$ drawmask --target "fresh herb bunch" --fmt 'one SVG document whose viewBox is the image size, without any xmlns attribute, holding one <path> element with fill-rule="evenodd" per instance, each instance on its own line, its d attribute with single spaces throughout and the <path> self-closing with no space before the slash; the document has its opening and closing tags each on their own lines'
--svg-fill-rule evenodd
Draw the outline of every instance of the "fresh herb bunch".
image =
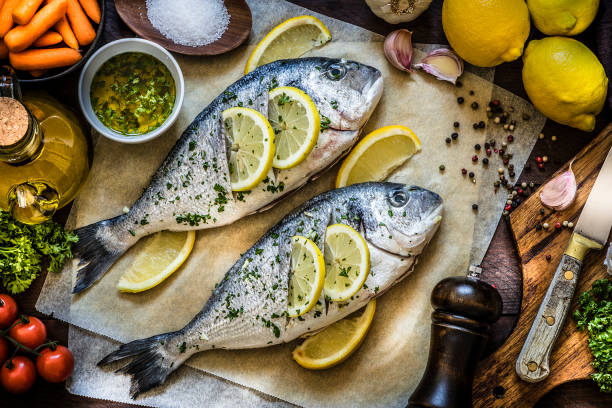
<svg viewBox="0 0 612 408">
<path fill-rule="evenodd" d="M 587 329 L 589 336 L 588 344 L 594 358 L 592 365 L 596 372 L 592 376 L 593 380 L 597 383 L 601 391 L 611 393 L 612 391 L 612 281 L 605 279 L 601 279 L 594 282 L 591 290 L 585 292 L 579 297 L 578 306 L 574 314 L 578 329 L 581 330 Z"/>
<path fill-rule="evenodd" d="M 60 272 L 66 260 L 72 257 L 71 245 L 79 240 L 75 234 L 66 231 L 58 224 L 50 220 L 37 225 L 26 225 L 15 220 L 9 212 L 0 210 L 0 273 L 4 287 L 11 293 L 16 294 L 25 291 L 41 272 L 43 256 L 49 260 L 48 270 L 52 272 Z"/>
</svg>

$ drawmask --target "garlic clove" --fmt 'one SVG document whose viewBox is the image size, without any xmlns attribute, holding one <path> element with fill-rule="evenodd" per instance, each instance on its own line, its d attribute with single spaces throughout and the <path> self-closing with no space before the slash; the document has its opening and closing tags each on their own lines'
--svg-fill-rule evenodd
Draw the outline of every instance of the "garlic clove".
<svg viewBox="0 0 612 408">
<path fill-rule="evenodd" d="M 397 24 L 402 22 L 406 22 L 414 20 L 426 10 L 428 9 L 432 0 L 366 0 L 367 4 L 373 13 L 387 22 L 393 24 Z"/>
<path fill-rule="evenodd" d="M 459 76 L 461 76 L 463 72 L 463 61 L 458 55 L 448 48 L 441 48 L 432 51 L 423 58 L 420 63 L 414 65 L 414 67 L 422 69 L 428 73 L 434 75 L 438 79 L 448 81 L 454 84 Z"/>
<path fill-rule="evenodd" d="M 546 183 L 540 192 L 540 199 L 543 205 L 556 211 L 560 211 L 569 207 L 573 202 L 575 198 L 577 187 L 575 176 L 571 168 L 572 163 L 570 163 L 569 169 Z"/>
<path fill-rule="evenodd" d="M 408 72 L 412 72 L 412 64 L 413 50 L 411 38 L 412 32 L 405 29 L 400 29 L 392 32 L 387 36 L 384 42 L 384 53 L 388 60 L 395 68 Z"/>
</svg>

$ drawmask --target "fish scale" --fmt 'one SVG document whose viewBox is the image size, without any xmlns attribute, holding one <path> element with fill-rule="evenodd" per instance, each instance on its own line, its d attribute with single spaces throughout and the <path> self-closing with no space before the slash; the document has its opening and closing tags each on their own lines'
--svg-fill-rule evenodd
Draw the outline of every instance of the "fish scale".
<svg viewBox="0 0 612 408">
<path fill-rule="evenodd" d="M 178 140 L 152 178 L 150 184 L 126 214 L 77 229 L 79 240 L 72 249 L 79 262 L 74 293 L 82 292 L 96 282 L 125 251 L 143 237 L 162 230 L 174 231 L 213 228 L 229 224 L 248 215 L 268 209 L 285 196 L 316 177 L 340 159 L 356 142 L 362 128 L 371 115 L 382 94 L 382 77 L 377 69 L 350 61 L 315 57 L 279 61 L 260 67 L 232 84 L 197 116 Z M 267 116 L 269 90 L 279 86 L 295 86 L 311 97 L 326 125 L 320 133 L 317 144 L 309 156 L 297 166 L 284 170 L 273 170 L 264 181 L 249 192 L 232 193 L 228 160 L 229 148 L 221 116 L 224 110 L 237 106 L 251 107 Z"/>
<path fill-rule="evenodd" d="M 164 382 L 167 376 L 193 354 L 212 349 L 243 349 L 264 347 L 284 343 L 320 330 L 360 308 L 404 278 L 413 270 L 419 256 L 439 226 L 442 212 L 442 200 L 437 194 L 418 187 L 392 183 L 363 183 L 323 193 L 310 200 L 286 216 L 255 243 L 228 271 L 199 313 L 182 330 L 163 334 L 125 344 L 102 360 L 102 365 L 130 356 L 136 357 L 121 370 L 133 376 L 131 393 L 135 396 Z M 293 235 L 310 237 L 320 249 L 324 252 L 326 227 L 335 223 L 343 223 L 351 226 L 362 233 L 370 252 L 370 272 L 363 287 L 348 301 L 334 302 L 322 297 L 314 308 L 302 316 L 289 318 L 287 311 L 289 286 L 291 278 L 290 261 Z"/>
</svg>

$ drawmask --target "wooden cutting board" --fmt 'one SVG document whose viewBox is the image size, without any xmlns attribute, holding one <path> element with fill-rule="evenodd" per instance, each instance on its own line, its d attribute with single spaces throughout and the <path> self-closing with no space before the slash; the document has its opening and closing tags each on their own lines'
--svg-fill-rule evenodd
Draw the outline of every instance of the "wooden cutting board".
<svg viewBox="0 0 612 408">
<path fill-rule="evenodd" d="M 554 224 L 566 220 L 576 223 L 605 158 L 612 145 L 612 124 L 610 124 L 588 145 L 575 156 L 572 168 L 575 173 L 578 189 L 575 202 L 567 209 L 558 213 L 547 209 L 544 216 L 539 213 L 543 207 L 539 199 L 539 189 L 520 205 L 510 216 L 510 225 L 517 247 L 523 274 L 523 292 L 521 312 L 516 327 L 504 344 L 493 354 L 481 362 L 477 370 L 473 391 L 474 407 L 489 408 L 497 407 L 512 408 L 532 407 L 542 396 L 556 386 L 569 381 L 587 379 L 592 372 L 590 364 L 592 357 L 587 345 L 587 333 L 577 331 L 573 318 L 569 317 L 552 353 L 550 364 L 551 375 L 545 380 L 534 385 L 523 381 L 515 374 L 515 363 L 542 300 L 570 238 L 571 230 L 565 227 L 555 231 Z M 588 254 L 580 277 L 574 302 L 570 310 L 573 314 L 578 295 L 589 289 L 594 281 L 608 276 L 604 265 L 605 249 Z M 537 222 L 550 224 L 549 230 L 536 231 Z M 553 177 L 568 169 L 568 162 Z M 551 261 L 545 260 L 550 253 Z"/>
</svg>

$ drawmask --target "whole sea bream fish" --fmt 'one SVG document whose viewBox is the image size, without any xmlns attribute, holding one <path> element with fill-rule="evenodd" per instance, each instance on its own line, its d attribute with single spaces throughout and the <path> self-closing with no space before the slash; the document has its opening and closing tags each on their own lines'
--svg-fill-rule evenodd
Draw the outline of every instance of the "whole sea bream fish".
<svg viewBox="0 0 612 408">
<path fill-rule="evenodd" d="M 73 293 L 81 292 L 98 280 L 123 253 L 142 237 L 163 230 L 187 230 L 213 228 L 229 224 L 245 216 L 265 210 L 288 193 L 300 187 L 334 164 L 354 145 L 362 128 L 371 115 L 382 95 L 383 85 L 381 73 L 376 68 L 345 60 L 313 57 L 278 61 L 260 67 L 232 84 L 200 113 L 181 136 L 153 177 L 147 188 L 126 214 L 80 228 L 75 231 L 79 238 L 73 249 L 75 256 L 79 261 L 79 269 Z M 316 146 L 307 158 L 297 166 L 284 170 L 277 170 L 250 192 L 232 193 L 230 181 L 228 161 L 229 149 L 221 116 L 223 110 L 236 106 L 252 107 L 267 117 L 268 91 L 279 86 L 293 86 L 307 93 L 318 108 L 323 124 Z"/>
<path fill-rule="evenodd" d="M 442 212 L 442 199 L 437 194 L 418 187 L 392 183 L 362 183 L 320 194 L 289 214 L 273 227 L 230 268 L 202 309 L 183 329 L 127 343 L 100 361 L 99 366 L 132 356 L 136 357 L 119 371 L 133 375 L 131 393 L 133 397 L 163 383 L 169 374 L 195 353 L 212 349 L 234 349 L 257 348 L 288 342 L 306 334 L 318 331 L 364 306 L 373 298 L 382 294 L 412 271 L 419 256 L 439 226 Z M 292 239 L 294 235 L 311 236 L 323 252 L 326 227 L 334 222 L 350 225 L 362 234 L 369 248 L 371 267 L 365 283 L 358 293 L 348 301 L 340 303 L 321 301 L 311 310 L 298 318 L 287 317 Z"/>
</svg>

